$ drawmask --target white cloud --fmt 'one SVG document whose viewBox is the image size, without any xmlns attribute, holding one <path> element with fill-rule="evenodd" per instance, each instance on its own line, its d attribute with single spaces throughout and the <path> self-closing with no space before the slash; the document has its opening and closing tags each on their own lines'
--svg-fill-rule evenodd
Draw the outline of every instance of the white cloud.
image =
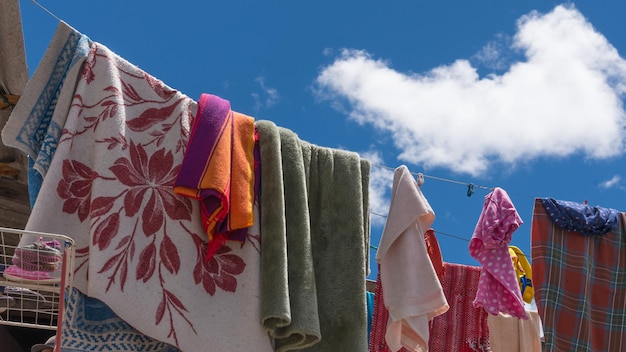
<svg viewBox="0 0 626 352">
<path fill-rule="evenodd" d="M 509 37 L 502 35 L 498 35 L 496 40 L 491 41 L 484 46 L 479 52 L 472 56 L 473 61 L 476 61 L 486 67 L 493 70 L 503 70 L 507 68 L 510 60 L 508 47 L 510 46 L 511 40 Z"/>
<path fill-rule="evenodd" d="M 360 153 L 362 157 L 370 161 L 372 165 L 370 169 L 369 200 L 371 214 L 370 219 L 372 225 L 377 225 L 381 226 L 385 223 L 390 204 L 390 193 L 393 182 L 393 171 L 385 167 L 384 166 L 384 162 L 380 153 L 375 151 L 369 151 L 364 153 Z"/>
<path fill-rule="evenodd" d="M 251 95 L 255 101 L 254 110 L 258 112 L 261 108 L 265 107 L 267 108 L 272 106 L 276 104 L 280 97 L 277 90 L 274 88 L 266 86 L 265 82 L 265 78 L 262 76 L 258 76 L 255 80 L 259 85 L 262 91 L 262 94 L 256 93 L 251 93 Z"/>
<path fill-rule="evenodd" d="M 606 188 L 606 189 L 610 188 L 615 187 L 622 189 L 624 188 L 619 184 L 621 180 L 621 178 L 619 175 L 615 175 L 609 180 L 601 182 L 599 186 L 602 188 Z"/>
<path fill-rule="evenodd" d="M 422 74 L 407 74 L 396 71 L 388 63 L 360 50 L 344 50 L 333 63 L 323 68 L 316 80 L 318 94 L 336 104 L 343 101 L 349 103 L 349 116 L 362 124 L 369 124 L 392 135 L 395 146 L 402 151 L 398 159 L 425 167 L 442 167 L 476 176 L 483 174 L 495 163 L 501 162 L 509 165 L 539 157 L 563 157 L 578 153 L 590 158 L 606 158 L 622 154 L 624 150 L 626 117 L 622 100 L 626 92 L 626 61 L 620 57 L 616 49 L 573 7 L 557 6 L 552 12 L 545 14 L 531 13 L 517 20 L 518 29 L 509 48 L 524 54 L 525 60 L 512 63 L 506 71 L 499 75 L 493 74 L 481 78 L 468 60 L 460 59 L 451 64 L 434 68 Z"/>
</svg>

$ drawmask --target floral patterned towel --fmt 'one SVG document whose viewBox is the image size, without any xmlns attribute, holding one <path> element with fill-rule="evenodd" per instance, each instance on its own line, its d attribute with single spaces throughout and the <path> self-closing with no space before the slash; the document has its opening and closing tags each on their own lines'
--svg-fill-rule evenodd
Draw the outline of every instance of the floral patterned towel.
<svg viewBox="0 0 626 352">
<path fill-rule="evenodd" d="M 194 101 L 121 58 L 101 44 L 94 43 L 85 61 L 56 151 L 27 225 L 27 229 L 66 234 L 74 238 L 77 244 L 77 251 L 74 284 L 80 291 L 105 303 L 121 318 L 142 333 L 186 351 L 200 351 L 211 345 L 211 351 L 271 351 L 272 347 L 260 325 L 259 299 L 260 256 L 258 226 L 251 229 L 244 244 L 230 244 L 219 250 L 211 260 L 205 262 L 206 244 L 198 203 L 173 193 L 174 182 L 182 162 L 196 105 Z"/>
</svg>

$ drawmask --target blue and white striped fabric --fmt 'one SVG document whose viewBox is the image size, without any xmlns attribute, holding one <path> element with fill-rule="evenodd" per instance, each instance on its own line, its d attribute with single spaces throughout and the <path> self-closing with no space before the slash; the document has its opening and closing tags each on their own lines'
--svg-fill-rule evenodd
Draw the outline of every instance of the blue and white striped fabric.
<svg viewBox="0 0 626 352">
<path fill-rule="evenodd" d="M 29 156 L 29 191 L 31 199 L 31 206 L 33 205 L 44 177 L 56 150 L 66 118 L 70 109 L 77 81 L 81 72 L 82 65 L 90 50 L 92 42 L 87 36 L 78 32 L 65 23 L 60 22 L 51 42 L 31 79 L 27 83 L 25 90 L 2 132 L 2 139 L 5 145 L 19 149 Z"/>
</svg>

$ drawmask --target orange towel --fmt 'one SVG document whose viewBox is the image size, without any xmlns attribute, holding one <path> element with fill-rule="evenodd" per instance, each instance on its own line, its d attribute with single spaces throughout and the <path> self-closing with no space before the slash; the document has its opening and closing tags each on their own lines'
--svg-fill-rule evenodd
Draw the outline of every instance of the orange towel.
<svg viewBox="0 0 626 352">
<path fill-rule="evenodd" d="M 208 236 L 209 242 L 207 260 L 224 244 L 230 232 L 251 227 L 254 222 L 253 210 L 254 200 L 254 119 L 241 113 L 233 112 L 228 101 L 209 94 L 202 94 L 198 104 L 198 109 L 192 128 L 185 155 L 174 188 L 175 193 L 200 200 L 201 204 L 203 226 Z"/>
</svg>

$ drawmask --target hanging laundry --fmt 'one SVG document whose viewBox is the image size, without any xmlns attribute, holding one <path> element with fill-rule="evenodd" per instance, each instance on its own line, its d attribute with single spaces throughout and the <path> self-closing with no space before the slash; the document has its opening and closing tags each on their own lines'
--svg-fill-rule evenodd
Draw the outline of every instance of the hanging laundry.
<svg viewBox="0 0 626 352">
<path fill-rule="evenodd" d="M 531 231 L 531 250 L 536 302 L 543 325 L 546 351 L 626 351 L 626 268 L 626 230 L 623 211 L 619 213 L 615 229 L 600 235 L 590 236 L 558 226 L 545 205 L 546 199 L 535 199 Z M 576 228 L 581 229 L 586 228 L 587 219 L 580 217 Z"/>
<path fill-rule="evenodd" d="M 471 303 L 477 292 L 481 271 L 480 267 L 448 263 L 444 263 L 445 271 L 442 283 L 442 288 L 450 308 L 446 313 L 434 318 L 430 327 L 429 352 L 485 352 L 490 350 L 489 343 L 488 315 L 482 307 L 476 307 Z"/>
<path fill-rule="evenodd" d="M 371 324 L 369 348 L 369 352 L 389 352 L 390 350 L 385 338 L 389 320 L 389 312 L 385 304 L 382 283 L 380 275 L 381 275 L 380 265 L 379 264 L 378 277 L 376 281 L 374 300 L 374 310 Z M 427 247 L 428 256 L 439 279 L 442 280 L 445 272 L 444 265 L 438 242 L 432 229 L 428 229 L 424 235 L 424 239 Z M 412 351 L 403 346 L 399 351 L 403 352 Z"/>
<path fill-rule="evenodd" d="M 188 143 L 183 161 L 175 182 L 174 193 L 200 200 L 202 223 L 209 240 L 206 259 L 208 260 L 225 244 L 227 239 L 245 242 L 248 227 L 252 226 L 254 222 L 253 210 L 255 198 L 254 150 L 255 146 L 254 135 L 254 119 L 241 113 L 233 112 L 228 101 L 210 94 L 202 94 L 198 104 L 198 110 L 191 129 Z"/>
<path fill-rule="evenodd" d="M 367 326 L 365 286 L 369 245 L 369 162 L 360 158 L 357 153 L 336 149 L 321 147 L 300 140 L 294 132 L 277 126 L 272 121 L 256 121 L 261 158 L 261 193 L 260 206 L 262 235 L 261 316 L 263 326 L 275 343 L 276 351 L 302 350 L 311 352 L 344 351 L 365 351 L 367 347 Z"/>
<path fill-rule="evenodd" d="M 70 110 L 75 88 L 80 75 L 82 66 L 92 46 L 91 40 L 86 36 L 78 32 L 65 23 L 61 21 L 42 59 L 30 80 L 29 80 L 19 101 L 2 131 L 2 140 L 5 145 L 17 148 L 29 156 L 29 189 L 31 208 L 34 204 L 40 188 L 57 148 L 66 119 Z"/>
<path fill-rule="evenodd" d="M 202 225 L 199 205 L 173 193 L 174 181 L 179 172 L 196 105 L 194 101 L 120 57 L 101 44 L 94 42 L 76 82 L 65 80 L 64 87 L 75 86 L 69 110 L 61 128 L 63 132 L 26 228 L 30 230 L 67 234 L 75 240 L 77 248 L 74 286 L 83 293 L 101 301 L 129 325 L 152 338 L 186 351 L 200 351 L 209 346 L 215 351 L 239 350 L 268 352 L 274 350 L 260 324 L 260 236 L 258 226 L 251 227 L 245 245 L 225 245 L 206 263 L 206 236 Z M 28 123 L 27 116 L 15 114 L 19 107 L 29 101 L 21 99 L 11 117 L 11 124 Z M 129 336 L 110 332 L 111 342 L 130 343 Z M 33 90 L 49 80 L 42 77 L 42 82 L 28 84 Z M 23 96 L 39 96 L 42 91 L 28 91 Z M 38 132 L 27 125 L 28 139 Z M 33 112 L 34 106 L 22 106 L 22 111 Z M 33 240 L 25 236 L 21 239 L 29 244 Z M 58 35 L 67 36 L 67 30 L 62 30 Z"/>
<path fill-rule="evenodd" d="M 617 228 L 619 211 L 613 209 L 595 206 L 596 207 L 569 201 L 556 200 L 552 198 L 541 198 L 542 203 L 555 224 L 563 228 L 568 231 L 578 232 L 586 236 L 603 235 Z"/>
<path fill-rule="evenodd" d="M 111 351 L 114 347 L 115 351 L 143 351 L 166 352 L 180 352 L 180 350 L 171 345 L 152 338 L 138 331 L 126 322 L 118 317 L 108 306 L 101 301 L 85 295 L 75 288 L 70 288 L 66 293 L 67 300 L 64 309 L 65 313 L 62 322 L 61 332 L 62 352 L 103 351 Z"/>
<path fill-rule="evenodd" d="M 427 351 L 429 336 L 429 321 L 448 310 L 448 305 L 429 255 L 424 235 L 434 221 L 435 214 L 406 166 L 401 166 L 395 169 L 390 208 L 384 230 L 378 248 L 376 259 L 379 265 L 379 272 L 384 304 L 389 313 L 385 336 L 385 340 L 391 351 L 398 351 L 403 347 L 410 351 Z"/>
<path fill-rule="evenodd" d="M 274 341 L 276 351 L 285 351 L 313 346 L 321 340 L 321 333 L 314 271 L 310 222 L 304 165 L 301 146 L 295 133 L 288 130 L 282 130 L 270 121 L 257 121 L 261 159 L 261 231 L 263 235 L 262 260 L 261 322 Z"/>
<path fill-rule="evenodd" d="M 427 252 L 436 274 L 440 282 L 442 281 L 445 273 L 445 267 L 443 261 L 442 254 L 440 249 L 439 244 L 435 235 L 435 231 L 431 228 L 429 228 L 424 235 L 424 238 L 427 249 Z"/>
<path fill-rule="evenodd" d="M 517 246 L 509 246 L 509 254 L 511 258 L 518 282 L 523 301 L 527 303 L 531 303 L 534 297 L 534 290 L 532 280 L 532 268 L 528 260 L 528 258 Z"/>
<path fill-rule="evenodd" d="M 490 347 L 492 352 L 542 352 L 541 337 L 541 325 L 539 315 L 537 311 L 526 310 L 530 318 L 526 320 L 506 315 L 501 313 L 497 315 L 488 314 L 489 340 Z"/>
<path fill-rule="evenodd" d="M 524 309 L 520 290 L 519 290 L 515 273 L 509 254 L 508 247 L 513 233 L 523 223 L 507 193 L 502 188 L 496 188 L 485 197 L 483 208 L 469 245 L 470 254 L 481 263 L 482 268 L 478 290 L 473 305 L 482 307 L 489 313 L 495 315 L 501 312 L 524 319 L 529 319 Z"/>
</svg>

